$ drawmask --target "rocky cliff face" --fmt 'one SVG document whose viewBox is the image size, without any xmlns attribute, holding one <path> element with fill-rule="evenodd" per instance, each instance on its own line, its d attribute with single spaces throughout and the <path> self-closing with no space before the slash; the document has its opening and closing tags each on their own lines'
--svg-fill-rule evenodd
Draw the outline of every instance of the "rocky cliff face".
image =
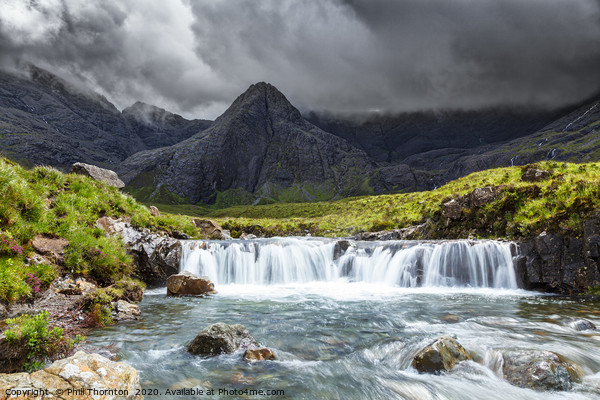
<svg viewBox="0 0 600 400">
<path fill-rule="evenodd" d="M 207 127 L 211 121 L 194 120 L 189 121 L 159 109 L 152 110 L 137 104 L 122 113 L 112 104 L 102 96 L 89 90 L 72 85 L 44 70 L 30 65 L 28 72 L 20 76 L 0 71 L 0 152 L 6 156 L 25 164 L 45 164 L 65 169 L 77 161 L 108 167 L 139 151 L 173 144 L 190 136 Z"/>
<path fill-rule="evenodd" d="M 170 147 L 138 153 L 123 162 L 117 172 L 134 189 L 142 189 L 146 186 L 165 189 L 194 203 L 201 201 L 209 203 L 216 201 L 219 193 L 235 194 L 251 202 L 258 200 L 325 200 L 337 197 L 361 194 L 374 167 L 364 152 L 349 145 L 345 140 L 325 132 L 303 119 L 298 110 L 290 104 L 283 94 L 270 84 L 258 83 L 239 96 L 225 113 L 216 120 L 210 128 L 182 142 Z"/>
</svg>

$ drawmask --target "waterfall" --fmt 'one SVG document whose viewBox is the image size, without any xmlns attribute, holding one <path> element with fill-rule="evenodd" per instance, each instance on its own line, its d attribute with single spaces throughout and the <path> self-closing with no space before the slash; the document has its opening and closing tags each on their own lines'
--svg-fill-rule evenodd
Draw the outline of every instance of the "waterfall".
<svg viewBox="0 0 600 400">
<path fill-rule="evenodd" d="M 375 283 L 403 287 L 435 286 L 450 287 L 479 287 L 517 289 L 510 243 L 494 241 L 388 241 L 382 242 L 338 241 L 331 239 L 276 238 L 241 241 L 184 241 L 180 270 L 207 276 L 216 284 L 247 284 L 262 285 L 330 281 L 342 279 L 355 282 Z"/>
</svg>

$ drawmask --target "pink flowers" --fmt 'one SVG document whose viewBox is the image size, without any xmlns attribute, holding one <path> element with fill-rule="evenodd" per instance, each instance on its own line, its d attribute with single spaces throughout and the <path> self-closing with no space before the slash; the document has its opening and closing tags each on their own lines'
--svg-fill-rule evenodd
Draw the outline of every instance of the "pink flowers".
<svg viewBox="0 0 600 400">
<path fill-rule="evenodd" d="M 26 279 L 27 283 L 31 288 L 32 292 L 36 295 L 40 293 L 40 289 L 41 283 L 40 279 L 38 277 L 31 273 L 29 273 Z"/>
<path fill-rule="evenodd" d="M 11 237 L 4 233 L 0 233 L 0 254 L 7 255 L 21 255 L 23 250 L 21 246 L 16 243 Z"/>
</svg>

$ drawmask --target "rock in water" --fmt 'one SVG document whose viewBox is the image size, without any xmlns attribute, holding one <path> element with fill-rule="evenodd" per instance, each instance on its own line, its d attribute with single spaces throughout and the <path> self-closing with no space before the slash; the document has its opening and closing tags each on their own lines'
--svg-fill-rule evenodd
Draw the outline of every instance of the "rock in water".
<svg viewBox="0 0 600 400">
<path fill-rule="evenodd" d="M 135 305 L 123 300 L 119 300 L 113 304 L 114 314 L 114 319 L 117 321 L 122 321 L 137 320 L 141 313 L 139 306 Z"/>
<path fill-rule="evenodd" d="M 242 324 L 229 325 L 224 323 L 218 323 L 210 326 L 201 331 L 187 347 L 187 351 L 193 354 L 207 356 L 214 356 L 225 353 L 232 353 L 239 349 L 254 349 L 259 345 Z"/>
<path fill-rule="evenodd" d="M 22 395 L 17 398 L 22 399 L 56 398 L 66 400 L 93 399 L 114 400 L 129 399 L 136 400 L 144 398 L 139 392 L 141 390 L 138 373 L 134 368 L 123 362 L 114 362 L 97 354 L 90 354 L 80 351 L 71 357 L 57 361 L 45 369 L 32 373 L 0 374 L 0 393 L 5 394 L 9 390 L 21 390 Z"/>
<path fill-rule="evenodd" d="M 78 162 L 72 165 L 71 172 L 90 177 L 105 184 L 119 188 L 122 188 L 126 185 L 119 178 L 116 172 L 106 169 L 105 169 L 92 165 Z"/>
<path fill-rule="evenodd" d="M 591 330 L 595 330 L 596 326 L 590 321 L 585 319 L 571 319 L 566 321 L 566 325 L 577 331 Z"/>
<path fill-rule="evenodd" d="M 204 295 L 217 293 L 214 289 L 214 284 L 206 277 L 201 277 L 186 271 L 182 272 L 182 273 L 169 276 L 166 281 L 167 289 L 167 296 L 196 295 Z"/>
<path fill-rule="evenodd" d="M 272 350 L 265 348 L 259 349 L 250 349 L 245 351 L 243 355 L 243 359 L 248 362 L 258 361 L 271 360 L 276 360 L 277 358 Z"/>
<path fill-rule="evenodd" d="M 504 362 L 503 367 L 504 378 L 512 384 L 520 387 L 543 391 L 544 390 L 567 390 L 571 389 L 573 382 L 578 382 L 580 379 L 580 373 L 574 366 L 569 363 L 561 356 L 555 353 L 547 351 L 511 351 L 503 353 Z"/>
<path fill-rule="evenodd" d="M 448 336 L 442 336 L 420 351 L 414 358 L 411 364 L 419 373 L 433 373 L 437 374 L 443 371 L 450 371 L 458 362 L 471 359 L 470 355 L 463 347 L 463 346 L 454 339 Z"/>
</svg>

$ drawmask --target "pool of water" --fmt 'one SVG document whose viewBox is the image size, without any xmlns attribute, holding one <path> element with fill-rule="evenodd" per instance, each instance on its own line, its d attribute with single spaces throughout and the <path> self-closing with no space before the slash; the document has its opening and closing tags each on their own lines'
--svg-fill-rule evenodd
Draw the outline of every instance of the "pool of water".
<svg viewBox="0 0 600 400">
<path fill-rule="evenodd" d="M 585 318 L 600 326 L 600 309 L 596 303 L 566 299 L 517 290 L 485 289 L 401 288 L 340 279 L 336 281 L 281 285 L 223 285 L 218 287 L 219 293 L 207 298 L 166 298 L 166 288 L 148 291 L 140 305 L 143 314 L 140 320 L 97 330 L 88 336 L 88 343 L 95 346 L 116 345 L 120 350 L 120 357 L 139 371 L 142 388 L 150 390 L 149 399 L 183 398 L 400 399 L 600 399 L 600 331 L 576 331 L 560 323 L 567 318 Z M 584 375 L 583 381 L 568 392 L 538 392 L 513 386 L 503 379 L 497 365 L 499 351 L 512 349 L 537 349 L 557 352 L 581 368 Z M 202 329 L 216 322 L 244 325 L 262 346 L 273 348 L 279 360 L 251 363 L 243 361 L 240 353 L 205 358 L 188 354 L 184 348 Z M 475 361 L 464 362 L 449 373 L 439 375 L 419 374 L 409 365 L 415 354 L 439 335 L 454 335 L 463 346 L 475 355 Z M 286 395 L 255 395 L 239 396 L 231 390 L 256 390 L 283 390 Z M 173 390 L 192 387 L 205 392 L 200 396 L 165 394 L 167 389 Z M 219 389 L 231 391 L 220 395 Z M 212 388 L 215 395 L 206 394 Z"/>
</svg>

